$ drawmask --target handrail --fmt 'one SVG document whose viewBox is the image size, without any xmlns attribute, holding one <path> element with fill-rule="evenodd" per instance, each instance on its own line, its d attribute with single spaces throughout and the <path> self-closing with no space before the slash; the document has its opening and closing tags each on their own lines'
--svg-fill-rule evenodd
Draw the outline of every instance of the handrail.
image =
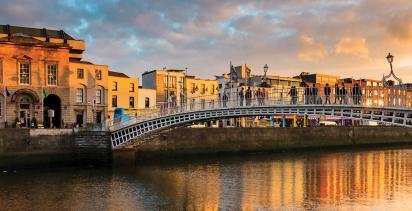
<svg viewBox="0 0 412 211">
<path fill-rule="evenodd" d="M 354 105 L 366 107 L 395 107 L 412 109 L 412 91 L 404 88 L 398 87 L 386 88 L 388 87 L 356 86 L 332 86 L 328 88 L 327 86 L 313 86 L 311 87 L 298 87 L 294 88 L 286 87 L 279 88 L 243 87 L 243 92 L 241 88 L 234 88 L 223 91 L 223 93 L 184 99 L 180 102 L 175 102 L 160 103 L 153 107 L 137 112 L 126 120 L 115 124 L 109 120 L 106 124 L 111 131 L 115 130 L 147 120 L 182 113 L 193 112 L 205 110 L 242 107 L 255 107 L 266 106 L 289 105 Z"/>
</svg>

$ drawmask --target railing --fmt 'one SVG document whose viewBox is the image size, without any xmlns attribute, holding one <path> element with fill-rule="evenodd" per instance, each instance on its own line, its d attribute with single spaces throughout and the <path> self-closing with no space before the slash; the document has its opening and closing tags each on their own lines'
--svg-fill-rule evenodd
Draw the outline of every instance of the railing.
<svg viewBox="0 0 412 211">
<path fill-rule="evenodd" d="M 250 87 L 250 89 L 244 87 L 243 91 L 239 88 L 229 89 L 218 95 L 211 95 L 185 99 L 181 102 L 171 102 L 159 104 L 157 106 L 137 112 L 129 116 L 128 120 L 114 124 L 110 122 L 107 123 L 109 129 L 113 131 L 121 128 L 147 120 L 179 113 L 196 112 L 196 111 L 218 109 L 242 107 L 276 106 L 281 105 L 345 105 L 369 107 L 394 107 L 411 109 L 412 100 L 412 91 L 398 87 L 390 87 L 392 88 L 380 87 L 340 86 L 335 87 L 318 86 L 314 87 L 300 87 L 292 88 L 288 87 L 274 88 L 259 88 Z"/>
</svg>

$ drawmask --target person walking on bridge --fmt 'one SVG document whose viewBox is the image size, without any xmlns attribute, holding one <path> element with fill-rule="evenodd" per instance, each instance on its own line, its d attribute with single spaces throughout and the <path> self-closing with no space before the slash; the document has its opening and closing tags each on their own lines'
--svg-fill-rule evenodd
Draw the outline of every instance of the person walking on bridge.
<svg viewBox="0 0 412 211">
<path fill-rule="evenodd" d="M 360 104 L 361 90 L 360 86 L 357 83 L 353 86 L 352 91 L 353 104 L 357 105 Z"/>
<path fill-rule="evenodd" d="M 318 94 L 318 88 L 317 88 L 315 83 L 313 83 L 313 85 L 310 91 L 312 92 L 310 92 L 311 94 L 311 104 L 317 104 Z"/>
<path fill-rule="evenodd" d="M 339 104 L 337 103 L 341 104 L 340 89 L 338 84 L 335 84 L 335 88 L 334 99 L 334 104 Z"/>
<path fill-rule="evenodd" d="M 251 106 L 252 96 L 252 92 L 249 86 L 248 88 L 245 95 L 246 101 L 246 106 Z"/>
<path fill-rule="evenodd" d="M 346 90 L 344 82 L 342 82 L 342 88 L 340 89 L 341 101 L 343 104 L 348 104 L 347 95 L 347 90 Z"/>
<path fill-rule="evenodd" d="M 295 86 L 292 86 L 289 92 L 289 94 L 291 97 L 291 104 L 293 104 L 293 105 L 297 103 L 297 91 Z"/>
<path fill-rule="evenodd" d="M 309 85 L 306 84 L 304 90 L 304 96 L 305 104 L 310 104 L 310 94 L 311 90 L 309 86 Z"/>
<path fill-rule="evenodd" d="M 324 88 L 325 102 L 325 104 L 330 104 L 330 97 L 331 89 L 328 83 L 327 82 Z"/>
<path fill-rule="evenodd" d="M 243 102 L 245 97 L 244 88 L 242 87 L 238 94 L 239 98 L 240 106 L 243 106 Z"/>
</svg>

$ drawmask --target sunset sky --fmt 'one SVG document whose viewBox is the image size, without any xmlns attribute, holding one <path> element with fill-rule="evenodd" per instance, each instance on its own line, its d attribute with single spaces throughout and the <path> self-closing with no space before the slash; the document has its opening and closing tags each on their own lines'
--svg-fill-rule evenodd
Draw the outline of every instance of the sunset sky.
<svg viewBox="0 0 412 211">
<path fill-rule="evenodd" d="M 16 0 L 12 1 L 0 0 L 0 23 L 14 25 L 43 28 L 62 29 L 77 38 L 87 40 L 85 59 L 97 63 L 110 65 L 111 70 L 124 72 L 135 78 L 145 71 L 163 67 L 188 69 L 190 74 L 208 78 L 229 71 L 229 62 L 238 65 L 245 63 L 252 66 L 255 74 L 262 74 L 264 63 L 269 65 L 269 74 L 273 75 L 292 76 L 304 71 L 334 74 L 348 77 L 381 79 L 383 74 L 389 73 L 389 67 L 385 57 L 389 51 L 395 56 L 394 63 L 395 72 L 405 81 L 412 81 L 412 0 L 406 0 L 345 0 L 280 0 L 274 1 L 216 0 L 144 0 L 140 1 L 102 0 L 41 0 Z"/>
</svg>

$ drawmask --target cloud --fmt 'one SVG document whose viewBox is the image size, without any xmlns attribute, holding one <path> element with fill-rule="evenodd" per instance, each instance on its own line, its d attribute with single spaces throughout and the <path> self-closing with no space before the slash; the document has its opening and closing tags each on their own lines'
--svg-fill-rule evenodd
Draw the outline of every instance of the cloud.
<svg viewBox="0 0 412 211">
<path fill-rule="evenodd" d="M 341 39 L 340 39 L 338 43 L 335 46 L 335 52 L 338 54 L 342 54 L 353 55 L 363 59 L 367 59 L 369 55 L 369 52 L 367 44 L 365 38 L 357 38 L 345 37 Z"/>
<path fill-rule="evenodd" d="M 303 61 L 312 62 L 317 62 L 326 57 L 327 55 L 327 51 L 323 44 L 321 43 L 315 42 L 314 38 L 310 36 L 306 35 L 301 35 L 300 38 L 301 47 L 298 53 L 298 58 Z"/>
<path fill-rule="evenodd" d="M 287 75 L 297 75 L 300 71 L 323 72 L 346 76 L 380 78 L 387 68 L 384 58 L 389 50 L 396 56 L 396 61 L 406 60 L 412 57 L 410 50 L 412 43 L 412 0 L 398 0 L 396 4 L 387 0 L 363 0 L 353 1 L 331 0 L 326 1 L 296 0 L 283 1 L 279 0 L 264 1 L 230 0 L 209 1 L 197 0 L 154 1 L 150 0 L 91 0 L 84 2 L 77 0 L 45 0 L 40 2 L 33 0 L 3 1 L 0 8 L 0 22 L 6 24 L 44 28 L 62 29 L 78 39 L 84 39 L 88 42 L 84 58 L 91 61 L 109 65 L 112 69 L 136 76 L 147 70 L 164 67 L 183 68 L 188 67 L 191 74 L 209 78 L 228 70 L 229 61 L 238 64 L 246 63 L 258 68 L 255 72 L 262 71 L 261 67 L 267 63 L 270 67 L 268 74 Z"/>
</svg>

